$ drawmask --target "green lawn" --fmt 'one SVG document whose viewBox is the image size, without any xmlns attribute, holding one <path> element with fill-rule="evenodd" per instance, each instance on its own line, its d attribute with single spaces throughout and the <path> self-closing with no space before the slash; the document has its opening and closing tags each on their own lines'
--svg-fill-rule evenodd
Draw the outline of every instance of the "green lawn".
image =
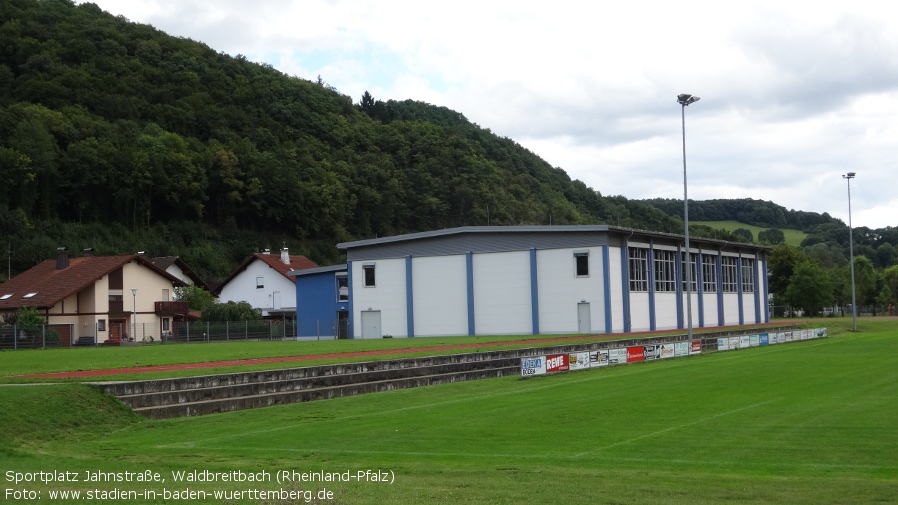
<svg viewBox="0 0 898 505">
<path fill-rule="evenodd" d="M 388 392 L 341 399 L 166 421 L 145 421 L 87 385 L 0 385 L 1 462 L 8 489 L 27 488 L 41 493 L 41 503 L 72 503 L 49 498 L 50 490 L 194 490 L 328 490 L 334 499 L 311 502 L 346 504 L 550 504 L 819 504 L 898 503 L 898 330 L 893 319 L 862 319 L 858 334 L 845 331 L 850 322 L 829 318 L 830 338 L 521 380 L 511 377 Z M 367 470 L 386 471 L 392 483 L 366 481 L 285 483 L 174 482 L 172 470 L 258 474 L 299 476 L 304 472 L 356 475 Z M 55 471 L 80 472 L 158 472 L 165 483 L 120 482 L 52 484 L 8 482 L 9 472 Z M 244 500 L 122 500 L 114 503 L 231 503 L 282 504 L 307 502 L 258 497 Z M 4 503 L 26 503 L 7 497 Z"/>
<path fill-rule="evenodd" d="M 739 228 L 747 229 L 751 231 L 756 242 L 758 241 L 758 233 L 764 231 L 770 228 L 762 227 L 744 224 L 737 221 L 694 221 L 693 224 L 710 226 L 711 228 L 727 230 L 731 232 Z M 784 234 L 786 244 L 797 247 L 806 238 L 807 234 L 801 231 L 792 229 L 781 229 Z"/>
</svg>

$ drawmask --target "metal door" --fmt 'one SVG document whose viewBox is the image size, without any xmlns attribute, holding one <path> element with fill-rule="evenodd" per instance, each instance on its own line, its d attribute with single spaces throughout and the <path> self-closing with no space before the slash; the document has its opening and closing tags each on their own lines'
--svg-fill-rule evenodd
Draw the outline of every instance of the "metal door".
<svg viewBox="0 0 898 505">
<path fill-rule="evenodd" d="M 381 327 L 381 311 L 362 311 L 361 314 L 362 334 L 362 338 L 382 338 Z"/>
<path fill-rule="evenodd" d="M 578 332 L 583 334 L 587 333 L 591 333 L 591 326 L 590 303 L 578 303 Z"/>
</svg>

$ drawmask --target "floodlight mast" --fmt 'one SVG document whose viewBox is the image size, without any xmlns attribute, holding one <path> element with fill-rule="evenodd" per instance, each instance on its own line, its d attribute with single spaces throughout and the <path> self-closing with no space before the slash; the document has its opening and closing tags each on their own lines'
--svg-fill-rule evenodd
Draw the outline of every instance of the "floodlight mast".
<svg viewBox="0 0 898 505">
<path fill-rule="evenodd" d="M 685 107 L 700 100 L 700 97 L 689 94 L 678 94 L 677 99 L 681 106 L 682 134 L 683 158 L 684 210 L 685 236 L 685 260 L 686 268 L 685 275 L 687 310 L 687 332 L 690 342 L 693 337 L 692 310 L 692 292 L 691 288 L 692 274 L 692 269 L 690 253 L 689 219 L 686 160 L 685 119 Z"/>
<path fill-rule="evenodd" d="M 857 314 L 856 301 L 855 278 L 853 247 L 853 229 L 851 219 L 851 204 L 850 181 L 852 179 L 856 176 L 856 172 L 849 172 L 841 177 L 847 181 L 849 220 L 850 253 L 851 290 L 852 294 L 852 311 L 853 331 L 857 332 Z"/>
</svg>

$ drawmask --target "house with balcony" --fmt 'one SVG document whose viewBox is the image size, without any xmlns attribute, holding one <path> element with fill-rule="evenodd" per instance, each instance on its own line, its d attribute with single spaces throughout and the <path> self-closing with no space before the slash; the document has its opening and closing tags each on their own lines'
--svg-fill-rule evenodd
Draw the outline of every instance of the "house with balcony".
<svg viewBox="0 0 898 505">
<path fill-rule="evenodd" d="M 184 286 L 184 281 L 160 268 L 143 255 L 94 256 L 89 248 L 81 257 L 70 257 L 66 248 L 58 248 L 56 259 L 45 261 L 0 285 L 0 316 L 12 314 L 25 307 L 37 309 L 46 319 L 48 326 L 57 331 L 64 346 L 87 340 L 99 343 L 115 344 L 158 340 L 161 335 L 169 331 L 173 322 L 187 318 L 187 303 L 173 301 L 174 288 Z"/>
<path fill-rule="evenodd" d="M 294 319 L 296 312 L 296 290 L 295 277 L 290 275 L 293 271 L 316 268 L 317 264 L 302 255 L 290 255 L 288 248 L 283 248 L 279 254 L 273 254 L 268 250 L 254 254 L 247 259 L 224 280 L 218 286 L 212 293 L 218 297 L 220 303 L 245 301 L 260 312 L 264 318 L 279 319 Z"/>
</svg>

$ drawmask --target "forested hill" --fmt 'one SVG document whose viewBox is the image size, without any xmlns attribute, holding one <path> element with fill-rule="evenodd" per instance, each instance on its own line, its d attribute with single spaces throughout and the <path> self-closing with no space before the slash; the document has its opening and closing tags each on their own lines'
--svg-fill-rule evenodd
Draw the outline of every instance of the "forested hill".
<svg viewBox="0 0 898 505">
<path fill-rule="evenodd" d="M 221 277 L 258 248 L 287 246 L 322 263 L 338 261 L 335 242 L 463 225 L 486 225 L 608 223 L 675 232 L 680 221 L 645 204 L 621 197 L 605 198 L 507 138 L 501 138 L 448 109 L 410 101 L 379 101 L 367 94 L 356 103 L 322 81 L 288 76 L 268 66 L 221 54 L 210 47 L 105 13 L 94 4 L 76 5 L 68 0 L 4 0 L 0 5 L 0 179 L 0 237 L 9 238 L 14 273 L 51 256 L 59 245 L 75 251 L 92 246 L 99 255 L 144 250 L 153 255 L 178 254 L 208 278 Z"/>
</svg>

